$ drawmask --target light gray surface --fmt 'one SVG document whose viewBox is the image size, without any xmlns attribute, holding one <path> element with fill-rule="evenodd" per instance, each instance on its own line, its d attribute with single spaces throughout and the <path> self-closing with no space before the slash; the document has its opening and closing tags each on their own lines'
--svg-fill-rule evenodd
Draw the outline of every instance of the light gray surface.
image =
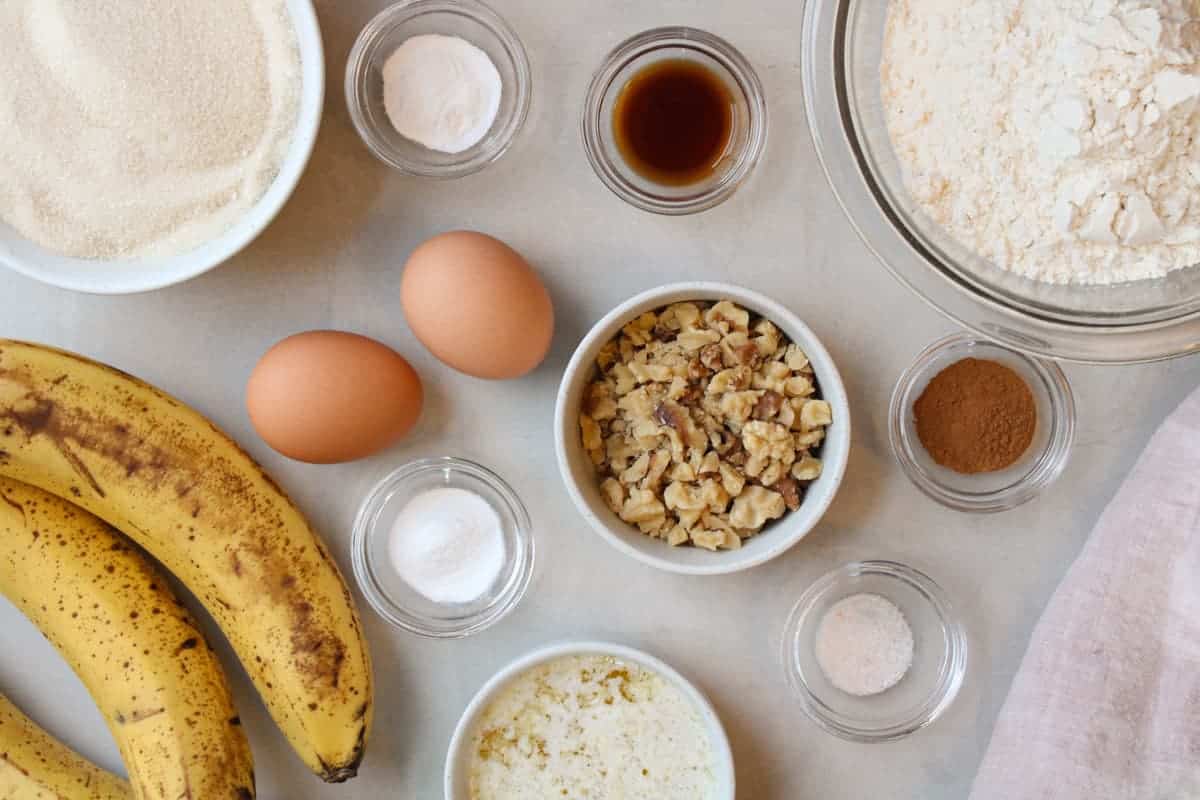
<svg viewBox="0 0 1200 800">
<path fill-rule="evenodd" d="M 1077 450 L 1063 477 L 1042 500 L 1007 514 L 977 519 L 942 509 L 915 491 L 891 459 L 886 440 L 886 404 L 895 378 L 923 346 L 954 327 L 890 279 L 855 239 L 823 181 L 803 119 L 798 70 L 801 8 L 798 0 L 760 0 L 756 3 L 496 0 L 529 48 L 537 88 L 530 122 L 512 154 L 480 175 L 445 185 L 406 179 L 373 162 L 350 129 L 340 91 L 341 68 L 354 35 L 381 2 L 318 0 L 330 66 L 327 114 L 313 163 L 280 220 L 243 255 L 195 282 L 149 295 L 104 299 L 57 291 L 0 271 L 4 334 L 79 350 L 159 384 L 209 415 L 257 456 L 309 513 L 347 570 L 350 525 L 360 497 L 390 468 L 412 458 L 445 454 L 473 457 L 504 474 L 530 506 L 540 550 L 537 577 L 526 602 L 499 626 L 469 641 L 435 643 L 394 631 L 365 613 L 378 681 L 376 728 L 361 776 L 343 787 L 325 787 L 306 773 L 269 721 L 226 647 L 221 647 L 253 745 L 263 798 L 438 798 L 444 751 L 456 718 L 477 687 L 500 666 L 538 644 L 566 637 L 601 637 L 650 650 L 697 681 L 723 716 L 734 744 L 742 800 L 964 798 L 1033 624 L 1107 500 L 1158 422 L 1200 379 L 1200 359 L 1133 368 L 1067 367 L 1081 410 Z M 819 530 L 781 559 L 745 574 L 709 579 L 675 577 L 645 569 L 614 551 L 580 523 L 557 478 L 550 424 L 558 375 L 588 325 L 638 289 L 694 277 L 740 282 L 789 304 L 822 336 L 842 369 L 855 414 L 855 444 L 844 488 Z M 695 218 L 665 219 L 636 212 L 608 194 L 590 172 L 582 152 L 576 121 L 589 75 L 611 44 L 643 28 L 676 22 L 700 26 L 731 39 L 760 70 L 772 116 L 766 159 L 746 187 L 724 206 Z M 966 688 L 939 724 L 900 743 L 868 747 L 834 740 L 807 722 L 789 697 L 777 655 L 782 622 L 804 585 L 835 565 L 863 557 L 891 557 L 920 566 L 946 587 L 968 624 L 973 648 Z M 377 336 L 410 358 L 425 379 L 430 403 L 420 427 L 402 446 L 365 462 L 333 467 L 301 466 L 272 453 L 252 434 L 242 403 L 244 381 L 260 353 L 286 334 L 326 326 Z M 539 268 L 554 296 L 560 319 L 553 352 L 543 368 L 520 382 L 489 384 L 460 376 L 435 363 L 408 333 L 397 302 L 400 266 L 409 250 L 433 232 L 471 226 L 505 238 Z M 120 768 L 115 748 L 80 683 L 23 617 L 0 600 L 0 687 L 49 728 L 106 766 Z"/>
</svg>

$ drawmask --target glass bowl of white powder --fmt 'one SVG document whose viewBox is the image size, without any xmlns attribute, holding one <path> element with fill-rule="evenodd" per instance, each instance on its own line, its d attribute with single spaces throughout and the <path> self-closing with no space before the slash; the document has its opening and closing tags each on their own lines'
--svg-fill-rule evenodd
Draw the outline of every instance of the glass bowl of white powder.
<svg viewBox="0 0 1200 800">
<path fill-rule="evenodd" d="M 354 523 L 351 542 L 353 572 L 370 607 L 388 622 L 407 631 L 432 638 L 457 639 L 480 632 L 499 621 L 519 604 L 531 582 L 535 553 L 530 518 L 520 499 L 504 480 L 481 465 L 462 459 L 446 457 L 420 460 L 405 465 L 388 474 L 367 494 Z"/>
<path fill-rule="evenodd" d="M 515 32 L 500 15 L 479 0 L 403 0 L 384 9 L 364 27 L 349 55 L 345 78 L 345 94 L 352 121 L 367 147 L 381 161 L 406 174 L 435 179 L 459 178 L 478 171 L 500 158 L 511 147 L 529 112 L 532 78 L 526 51 Z"/>
<path fill-rule="evenodd" d="M 900 281 L 953 319 L 1007 346 L 1049 357 L 1096 363 L 1126 363 L 1157 360 L 1200 351 L 1200 187 L 1194 169 L 1200 141 L 1200 48 L 1187 25 L 1155 4 L 1133 14 L 1115 4 L 1038 0 L 1016 19 L 994 4 L 948 4 L 931 0 L 808 0 L 805 11 L 803 75 L 809 124 L 826 174 L 840 202 L 865 243 Z"/>
<path fill-rule="evenodd" d="M 849 563 L 825 575 L 806 590 L 792 611 L 784 630 L 782 655 L 786 676 L 806 715 L 827 732 L 847 740 L 870 743 L 898 740 L 935 722 L 956 698 L 965 677 L 968 647 L 966 636 L 943 589 L 923 572 L 893 561 L 866 561 Z"/>
</svg>

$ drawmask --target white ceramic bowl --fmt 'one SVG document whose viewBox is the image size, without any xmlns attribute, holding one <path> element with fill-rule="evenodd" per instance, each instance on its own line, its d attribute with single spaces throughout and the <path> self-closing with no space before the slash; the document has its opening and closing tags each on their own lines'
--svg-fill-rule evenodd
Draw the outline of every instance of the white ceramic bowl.
<svg viewBox="0 0 1200 800">
<path fill-rule="evenodd" d="M 843 478 L 850 450 L 850 409 L 841 377 L 829 353 L 808 326 L 787 308 L 757 292 L 723 283 L 689 282 L 668 285 L 639 294 L 610 312 L 594 326 L 575 351 L 561 382 L 556 408 L 555 437 L 560 472 L 571 498 L 592 528 L 618 549 L 643 563 L 671 572 L 696 575 L 729 573 L 759 565 L 781 554 L 809 533 L 827 510 Z M 715 301 L 730 300 L 773 322 L 791 341 L 799 345 L 810 359 L 822 397 L 832 405 L 833 417 L 820 455 L 824 464 L 822 475 L 809 486 L 800 509 L 790 512 L 757 535 L 746 540 L 740 550 L 712 552 L 692 547 L 670 547 L 664 541 L 648 537 L 613 513 L 602 498 L 596 476 L 580 440 L 578 417 L 584 390 L 595 374 L 595 358 L 602 347 L 617 335 L 624 325 L 645 312 L 683 301 Z"/>
<path fill-rule="evenodd" d="M 736 792 L 735 773 L 732 753 L 726 733 L 712 705 L 696 687 L 676 670 L 651 655 L 629 647 L 603 642 L 582 641 L 551 644 L 538 649 L 504 667 L 479 690 L 469 704 L 458 722 L 450 742 L 444 768 L 444 800 L 469 800 L 468 773 L 470 761 L 470 744 L 472 729 L 478 717 L 503 688 L 526 670 L 556 659 L 569 656 L 604 655 L 628 661 L 655 672 L 679 689 L 694 705 L 706 728 L 714 756 L 717 786 L 712 800 L 734 800 Z"/>
<path fill-rule="evenodd" d="M 191 279 L 221 264 L 249 244 L 274 218 L 290 196 L 306 166 L 315 141 L 321 117 L 324 94 L 324 57 L 321 36 L 312 0 L 287 0 L 287 6 L 296 31 L 301 61 L 302 87 L 296 128 L 279 173 L 262 198 L 231 228 L 222 235 L 188 252 L 173 257 L 106 261 L 70 258 L 51 253 L 20 236 L 9 226 L 0 221 L 0 263 L 31 278 L 62 288 L 97 294 L 126 294 L 158 289 Z"/>
</svg>

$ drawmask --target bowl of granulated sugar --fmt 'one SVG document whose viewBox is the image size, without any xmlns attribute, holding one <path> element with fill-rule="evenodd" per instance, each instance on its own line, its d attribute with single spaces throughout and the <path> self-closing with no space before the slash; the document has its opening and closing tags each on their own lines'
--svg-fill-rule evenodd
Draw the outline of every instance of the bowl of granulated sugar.
<svg viewBox="0 0 1200 800">
<path fill-rule="evenodd" d="M 952 704 L 964 681 L 968 648 L 965 633 L 941 587 L 921 571 L 892 561 L 867 561 L 850 563 L 825 575 L 805 591 L 794 608 L 784 631 L 782 655 L 787 678 L 806 715 L 827 732 L 848 740 L 869 743 L 897 740 L 931 724 Z"/>
<path fill-rule="evenodd" d="M 319 126 L 324 90 L 324 60 L 318 24 L 311 0 L 214 0 L 201 4 L 171 4 L 150 0 L 125 0 L 119 4 L 45 3 L 40 0 L 14 0 L 0 5 L 0 39 L 7 78 L 0 81 L 0 106 L 20 111 L 0 117 L 0 262 L 22 274 L 59 287 L 99 294 L 120 294 L 152 290 L 188 280 L 224 262 L 252 241 L 274 218 L 293 191 L 309 159 Z"/>
</svg>

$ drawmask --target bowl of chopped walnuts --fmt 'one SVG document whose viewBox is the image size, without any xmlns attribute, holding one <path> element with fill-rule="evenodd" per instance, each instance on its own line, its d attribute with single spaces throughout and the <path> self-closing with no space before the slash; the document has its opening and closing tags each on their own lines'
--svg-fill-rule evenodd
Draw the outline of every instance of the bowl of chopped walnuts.
<svg viewBox="0 0 1200 800">
<path fill-rule="evenodd" d="M 682 283 L 649 290 L 620 305 L 596 324 L 579 345 L 564 374 L 557 399 L 555 429 L 559 467 L 571 498 L 593 528 L 618 549 L 650 566 L 683 574 L 720 574 L 746 569 L 780 555 L 813 529 L 829 506 L 844 475 L 850 447 L 850 415 L 844 385 L 828 352 L 804 322 L 782 305 L 754 291 L 721 283 Z"/>
</svg>

